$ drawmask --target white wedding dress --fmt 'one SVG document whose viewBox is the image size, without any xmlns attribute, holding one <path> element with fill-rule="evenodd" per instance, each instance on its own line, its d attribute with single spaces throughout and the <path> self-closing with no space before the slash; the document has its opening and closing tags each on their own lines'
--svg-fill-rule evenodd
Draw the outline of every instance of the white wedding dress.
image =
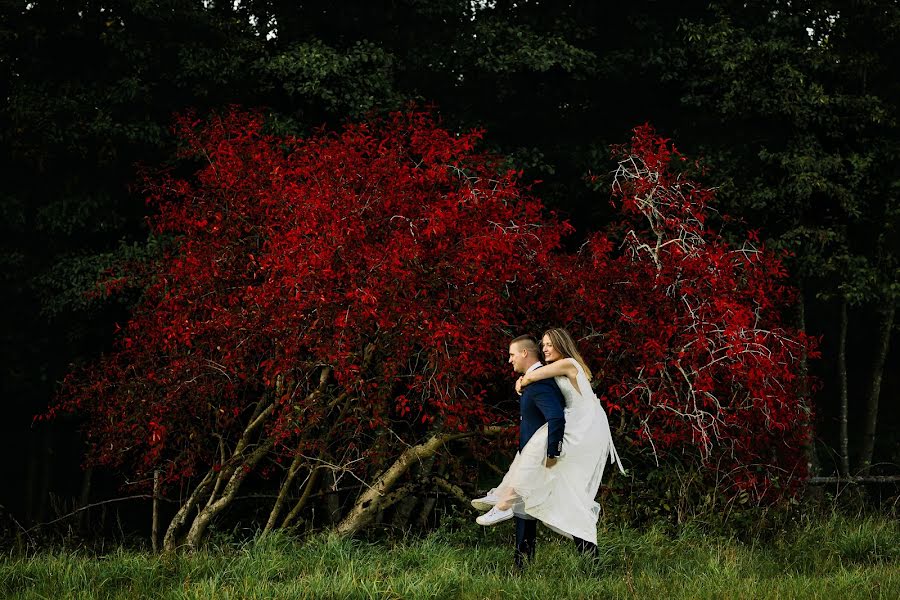
<svg viewBox="0 0 900 600">
<path fill-rule="evenodd" d="M 565 399 L 565 426 L 561 457 L 552 468 L 546 468 L 548 426 L 544 424 L 517 454 L 499 486 L 492 491 L 501 501 L 510 500 L 515 516 L 540 520 L 547 527 L 569 538 L 576 537 L 596 544 L 596 526 L 600 508 L 595 499 L 607 462 L 616 463 L 624 474 L 618 455 L 614 447 L 606 413 L 592 389 L 581 365 L 573 359 L 565 358 L 574 364 L 577 370 L 577 389 L 565 375 L 554 378 Z"/>
</svg>

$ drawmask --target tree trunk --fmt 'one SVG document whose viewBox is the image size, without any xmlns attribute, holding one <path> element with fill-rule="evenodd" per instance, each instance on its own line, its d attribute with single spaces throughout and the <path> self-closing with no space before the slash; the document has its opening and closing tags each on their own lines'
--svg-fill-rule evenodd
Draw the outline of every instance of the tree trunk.
<svg viewBox="0 0 900 600">
<path fill-rule="evenodd" d="M 840 428 L 839 432 L 840 446 L 840 472 L 843 477 L 849 477 L 849 447 L 848 424 L 848 387 L 846 361 L 846 349 L 848 320 L 846 299 L 842 299 L 840 307 L 840 327 L 837 363 L 840 395 Z"/>
<path fill-rule="evenodd" d="M 176 551 L 181 544 L 181 537 L 180 533 L 183 527 L 186 523 L 190 514 L 200 503 L 207 496 L 207 491 L 215 479 L 216 473 L 211 469 L 194 489 L 188 499 L 179 509 L 173 517 L 164 536 L 163 547 L 164 552 L 168 554 Z"/>
<path fill-rule="evenodd" d="M 55 457 L 53 424 L 48 424 L 43 437 L 42 460 L 40 464 L 40 482 L 38 496 L 36 500 L 37 511 L 35 520 L 39 523 L 44 521 L 46 516 L 46 512 L 49 502 Z"/>
<path fill-rule="evenodd" d="M 275 443 L 275 439 L 270 436 L 258 441 L 254 450 L 247 455 L 245 451 L 252 446 L 251 440 L 262 427 L 275 408 L 275 403 L 264 397 L 257 404 L 253 415 L 244 430 L 229 459 L 221 468 L 216 476 L 212 491 L 207 498 L 206 504 L 197 512 L 184 539 L 184 544 L 190 549 L 196 549 L 202 540 L 208 526 L 212 519 L 230 505 L 247 475 L 271 449 Z M 199 507 L 199 501 L 206 494 L 201 494 L 194 505 Z"/>
<path fill-rule="evenodd" d="M 300 470 L 303 458 L 298 445 L 298 450 L 288 470 L 284 481 L 280 487 L 278 496 L 263 531 L 263 536 L 274 529 L 283 510 L 293 483 Z M 281 527 L 286 527 L 297 515 L 306 503 L 320 473 L 320 469 L 311 467 L 303 486 L 301 497 L 281 524 Z M 329 404 L 329 416 L 334 408 L 340 406 L 340 412 L 337 418 L 332 420 L 334 424 L 328 434 L 319 438 L 328 440 L 341 421 L 351 402 L 349 394 L 345 392 L 332 399 Z M 319 374 L 319 382 L 316 390 L 309 395 L 308 400 L 319 397 L 323 397 L 332 373 L 332 367 L 324 367 Z M 315 438 L 319 436 L 313 432 L 307 433 Z M 374 348 L 374 344 L 370 344 L 370 348 Z M 372 351 L 367 348 L 367 352 Z"/>
<path fill-rule="evenodd" d="M 200 544 L 210 522 L 226 508 L 231 504 L 246 477 L 265 455 L 271 450 L 275 443 L 275 437 L 268 437 L 258 445 L 252 453 L 234 469 L 232 474 L 219 497 L 212 495 L 204 508 L 200 510 L 193 522 L 185 539 L 186 546 L 191 549 L 196 549 Z"/>
<path fill-rule="evenodd" d="M 387 504 L 395 502 L 399 499 L 392 491 L 398 480 L 415 464 L 434 455 L 447 442 L 475 435 L 471 432 L 454 434 L 446 433 L 436 433 L 424 443 L 407 448 L 396 460 L 357 500 L 350 512 L 336 528 L 336 532 L 340 535 L 353 535 L 369 524 L 375 514 Z M 490 428 L 498 431 L 502 428 Z"/>
<path fill-rule="evenodd" d="M 895 307 L 892 303 L 888 308 L 879 311 L 881 315 L 879 336 L 876 348 L 876 354 L 872 363 L 872 369 L 869 386 L 869 391 L 866 409 L 859 467 L 860 471 L 865 471 L 869 469 L 873 456 L 875 443 L 881 386 L 884 367 L 889 350 L 891 334 L 893 327 L 895 312 Z"/>
<path fill-rule="evenodd" d="M 289 491 L 297 473 L 299 472 L 303 456 L 298 452 L 288 469 L 285 478 L 280 487 L 278 496 L 271 511 L 263 531 L 263 535 L 269 533 L 274 527 L 286 501 Z"/>
<path fill-rule="evenodd" d="M 800 390 L 800 400 L 801 408 L 807 416 L 805 425 L 808 429 L 807 444 L 806 452 L 808 469 L 811 476 L 817 475 L 819 471 L 819 464 L 815 444 L 815 422 L 810 395 L 808 376 L 808 352 L 804 346 L 800 359 L 800 375 L 801 379 Z M 799 287 L 799 299 L 797 306 L 798 329 L 806 335 L 805 306 L 805 291 L 801 280 Z"/>
<path fill-rule="evenodd" d="M 326 479 L 326 484 L 332 491 L 325 496 L 324 501 L 324 505 L 326 513 L 326 518 L 329 525 L 336 525 L 340 520 L 341 507 L 340 498 L 337 490 L 339 479 L 335 470 L 329 470 Z"/>
<path fill-rule="evenodd" d="M 422 506 L 417 519 L 417 525 L 420 530 L 424 530 L 427 526 L 429 517 L 435 506 L 437 498 L 437 493 L 430 493 L 423 499 Z M 436 484 L 437 480 L 444 481 L 447 469 L 447 461 L 442 460 L 439 465 L 436 474 L 432 480 Z"/>
<path fill-rule="evenodd" d="M 91 490 L 93 469 L 90 467 L 84 471 L 82 479 L 82 486 L 79 501 L 78 508 L 86 507 L 90 501 L 90 494 Z M 86 531 L 89 520 L 89 510 L 84 510 L 79 515 L 78 522 L 78 526 L 82 533 Z"/>
<path fill-rule="evenodd" d="M 391 519 L 391 526 L 398 530 L 408 530 L 410 517 L 415 507 L 419 502 L 420 498 L 417 494 L 412 494 L 401 499 Z M 378 524 L 378 518 L 375 523 Z"/>
<path fill-rule="evenodd" d="M 26 471 L 24 507 L 25 513 L 25 524 L 32 525 L 36 523 L 36 507 L 38 495 L 38 474 L 40 470 L 40 459 L 42 455 L 39 451 L 39 441 L 43 441 L 43 431 L 39 430 L 28 437 L 28 446 L 26 455 L 27 459 L 27 467 Z"/>
<path fill-rule="evenodd" d="M 400 500 L 392 519 L 392 526 L 399 529 L 407 529 L 413 510 L 422 498 L 417 494 L 412 494 Z M 436 454 L 419 463 L 417 468 L 415 465 L 411 468 L 415 470 L 413 475 L 421 484 L 430 474 L 434 465 Z"/>
<path fill-rule="evenodd" d="M 206 504 L 204 508 L 199 510 L 192 523 L 188 536 L 194 531 L 199 516 L 220 498 L 219 493 L 226 479 L 230 481 L 235 472 L 242 467 L 244 451 L 250 443 L 253 433 L 260 427 L 267 417 L 274 409 L 274 404 L 268 403 L 265 398 L 258 402 L 255 411 L 230 457 L 226 462 L 224 454 L 224 446 L 222 450 L 222 464 L 220 470 L 210 469 L 185 502 L 176 513 L 167 529 L 164 539 L 163 548 L 165 553 L 172 553 L 182 545 L 181 531 L 188 521 L 191 513 L 196 508 L 206 499 Z M 197 539 L 205 530 L 205 524 L 199 528 L 199 534 L 195 534 L 193 539 Z"/>
<path fill-rule="evenodd" d="M 160 470 L 154 470 L 153 485 L 152 511 L 151 532 L 151 543 L 152 551 L 155 555 L 159 553 L 159 510 L 160 488 Z"/>
<path fill-rule="evenodd" d="M 302 494 L 295 505 L 281 523 L 281 528 L 286 528 L 290 526 L 305 506 L 312 493 L 315 488 L 322 469 L 320 466 L 312 469 L 304 485 Z"/>
</svg>

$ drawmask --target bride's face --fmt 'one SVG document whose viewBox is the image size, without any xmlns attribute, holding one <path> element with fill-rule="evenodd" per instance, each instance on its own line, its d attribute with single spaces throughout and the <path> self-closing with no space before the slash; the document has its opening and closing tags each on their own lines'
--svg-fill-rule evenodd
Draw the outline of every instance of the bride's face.
<svg viewBox="0 0 900 600">
<path fill-rule="evenodd" d="M 559 351 L 555 349 L 552 342 L 546 334 L 542 339 L 541 345 L 545 362 L 550 363 L 563 358 Z"/>
</svg>

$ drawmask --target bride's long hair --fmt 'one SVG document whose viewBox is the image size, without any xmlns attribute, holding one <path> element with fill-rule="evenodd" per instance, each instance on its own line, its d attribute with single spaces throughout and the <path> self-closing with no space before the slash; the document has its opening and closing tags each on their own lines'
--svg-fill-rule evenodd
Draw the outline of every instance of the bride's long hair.
<svg viewBox="0 0 900 600">
<path fill-rule="evenodd" d="M 553 347 L 565 357 L 574 359 L 581 365 L 584 370 L 587 377 L 588 381 L 592 381 L 592 373 L 579 352 L 575 343 L 570 334 L 564 328 L 551 328 L 542 335 L 549 337 Z"/>
</svg>

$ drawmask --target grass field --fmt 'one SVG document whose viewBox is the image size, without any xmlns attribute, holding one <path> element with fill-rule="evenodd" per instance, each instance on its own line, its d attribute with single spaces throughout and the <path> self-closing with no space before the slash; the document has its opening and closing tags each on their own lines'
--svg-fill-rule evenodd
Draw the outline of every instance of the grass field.
<svg viewBox="0 0 900 600">
<path fill-rule="evenodd" d="M 81 552 L 47 552 L 27 557 L 5 556 L 0 564 L 0 595 L 5 598 L 407 598 L 532 598 L 539 599 L 598 598 L 637 598 L 673 600 L 684 598 L 823 598 L 900 598 L 900 525 L 889 519 L 832 517 L 817 523 L 800 525 L 778 535 L 766 534 L 767 538 L 706 533 L 700 525 L 682 527 L 673 532 L 655 526 L 645 530 L 605 528 L 599 534 L 600 558 L 592 563 L 578 555 L 569 541 L 540 530 L 536 560 L 521 574 L 511 570 L 512 524 L 506 522 L 486 531 L 472 526 L 399 542 L 366 543 L 321 535 L 301 542 L 281 535 L 242 544 L 219 544 L 194 554 L 164 557 L 123 550 L 99 556 Z"/>
</svg>

